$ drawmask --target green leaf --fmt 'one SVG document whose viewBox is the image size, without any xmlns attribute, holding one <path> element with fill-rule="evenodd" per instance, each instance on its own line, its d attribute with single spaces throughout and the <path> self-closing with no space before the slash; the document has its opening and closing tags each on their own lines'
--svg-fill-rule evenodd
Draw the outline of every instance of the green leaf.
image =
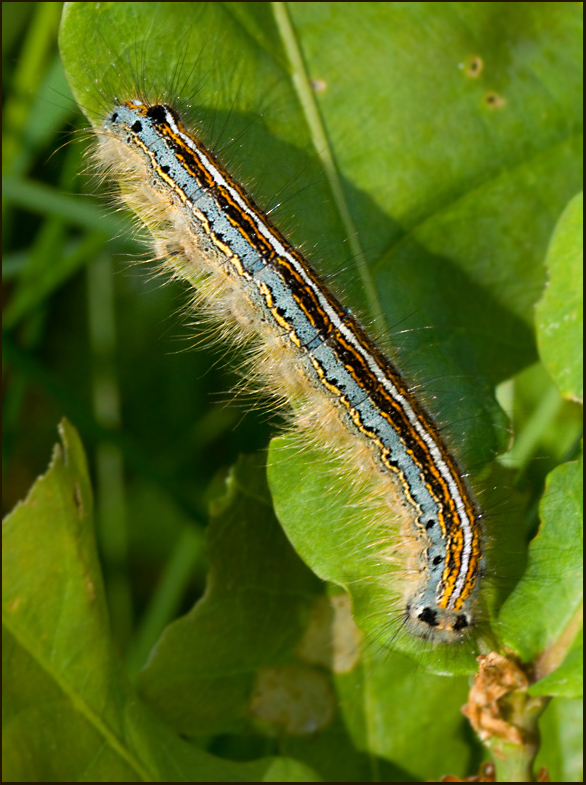
<svg viewBox="0 0 586 785">
<path fill-rule="evenodd" d="M 421 781 L 446 767 L 463 773 L 468 749 L 460 707 L 466 701 L 467 679 L 450 679 L 425 674 L 410 660 L 390 652 L 377 641 L 359 646 L 360 636 L 349 615 L 346 595 L 323 596 L 323 588 L 305 567 L 283 535 L 272 511 L 261 459 L 242 459 L 232 472 L 225 496 L 215 500 L 208 535 L 210 570 L 206 594 L 193 610 L 167 628 L 141 675 L 142 696 L 182 735 L 280 733 L 282 752 L 313 766 L 326 781 L 360 781 L 374 777 L 372 756 L 378 756 L 376 767 L 383 779 Z M 416 757 L 420 742 L 416 729 L 425 726 L 428 753 L 424 761 Z M 446 721 L 440 724 L 431 721 L 441 706 Z M 198 695 L 198 701 L 185 701 L 185 695 Z M 404 706 L 399 718 L 395 708 Z"/>
<path fill-rule="evenodd" d="M 278 781 L 282 777 L 294 781 L 316 781 L 311 771 L 292 761 L 267 759 L 244 765 L 220 760 L 180 739 L 141 703 L 125 679 L 110 639 L 102 580 L 97 560 L 92 523 L 92 497 L 83 450 L 75 429 L 64 420 L 60 429 L 63 446 L 56 447 L 48 472 L 36 482 L 29 495 L 3 523 L 3 632 L 4 780 L 9 781 L 94 781 L 101 782 L 166 781 Z"/>
<path fill-rule="evenodd" d="M 532 696 L 542 695 L 547 696 L 558 696 L 568 698 L 582 698 L 583 692 L 583 630 L 581 630 L 570 650 L 560 666 L 555 670 L 531 686 L 529 691 Z"/>
<path fill-rule="evenodd" d="M 387 650 L 379 644 L 365 653 L 362 669 L 337 679 L 345 721 L 350 729 L 355 744 L 393 762 L 411 775 L 414 781 L 427 781 L 447 772 L 463 776 L 479 751 L 479 745 L 472 740 L 466 722 L 462 718 L 461 707 L 465 704 L 469 686 L 468 679 L 462 676 L 449 678 L 424 672 L 411 659 Z"/>
<path fill-rule="evenodd" d="M 550 473 L 540 508 L 540 529 L 530 545 L 527 571 L 513 593 L 504 604 L 499 619 L 505 643 L 517 652 L 525 662 L 531 662 L 556 646 L 567 630 L 581 618 L 583 590 L 582 551 L 583 538 L 582 463 L 582 459 L 559 466 Z M 581 678 L 581 664 L 573 658 L 573 676 Z M 575 631 L 566 645 L 568 649 L 575 637 Z"/>
<path fill-rule="evenodd" d="M 370 777 L 369 758 L 354 747 L 337 714 L 335 688 L 329 670 L 331 623 L 324 588 L 301 561 L 287 541 L 273 513 L 262 458 L 242 458 L 230 473 L 224 495 L 213 501 L 210 524 L 206 532 L 210 568 L 205 595 L 190 612 L 167 628 L 140 677 L 143 698 L 181 734 L 194 737 L 222 734 L 212 747 L 220 754 L 233 755 L 238 737 L 248 739 L 249 748 L 264 748 L 273 736 L 292 737 L 291 743 L 281 742 L 281 751 L 311 765 L 325 780 L 361 780 Z M 307 638 L 309 627 L 315 630 L 319 619 L 318 644 Z M 352 668 L 360 662 L 357 652 L 352 657 Z M 185 695 L 198 695 L 197 701 L 186 700 Z M 345 623 L 356 630 L 349 614 Z M 327 755 L 332 746 L 339 752 L 334 756 Z M 321 655 L 316 658 L 311 653 L 317 648 Z"/>
<path fill-rule="evenodd" d="M 230 475 L 225 496 L 214 502 L 206 539 L 210 566 L 205 596 L 191 611 L 166 629 L 142 675 L 141 683 L 144 695 L 179 732 L 192 736 L 241 730 L 249 725 L 251 695 L 258 669 L 289 664 L 301 637 L 312 603 L 322 592 L 319 582 L 303 564 L 289 545 L 275 518 L 262 467 L 263 458 L 241 460 Z M 185 701 L 185 695 L 198 695 L 198 701 Z"/>
<path fill-rule="evenodd" d="M 472 673 L 476 668 L 476 641 L 474 637 L 454 646 L 436 646 L 415 638 L 402 628 L 404 607 L 402 569 L 406 555 L 401 552 L 398 570 L 396 553 L 389 559 L 380 558 L 381 547 L 393 545 L 401 536 L 400 520 L 394 520 L 388 506 L 383 503 L 375 507 L 376 497 L 367 486 L 358 494 L 328 461 L 323 447 L 301 447 L 296 435 L 272 440 L 269 453 L 268 474 L 276 514 L 299 555 L 320 577 L 344 587 L 352 597 L 353 612 L 359 626 L 384 648 L 392 648 L 414 657 L 420 666 L 439 674 Z M 518 580 L 525 565 L 523 555 L 525 544 L 524 523 L 519 512 L 508 510 L 507 520 L 490 519 L 491 541 L 488 554 L 488 574 L 499 576 L 495 586 L 484 587 L 480 615 L 493 614 Z M 491 505 L 521 503 L 520 497 L 503 487 L 491 496 Z M 500 482 L 504 487 L 510 480 L 505 473 L 496 471 L 487 477 L 487 487 Z M 515 559 L 503 559 L 502 553 L 518 554 Z M 288 473 L 282 470 L 283 462 L 292 468 Z M 476 633 L 482 638 L 483 624 Z"/>
<path fill-rule="evenodd" d="M 547 254 L 546 263 L 549 275 L 548 285 L 536 310 L 538 346 L 541 358 L 560 392 L 567 399 L 583 401 L 583 194 L 579 193 L 567 206 L 558 222 Z"/>
<path fill-rule="evenodd" d="M 550 6 L 441 4 L 430 15 L 424 5 L 371 4 L 335 6 L 293 4 L 291 31 L 269 4 L 195 4 L 67 3 L 59 41 L 72 90 L 92 122 L 99 125 L 114 97 L 142 93 L 145 78 L 152 96 L 192 107 L 195 123 L 208 143 L 222 144 L 224 160 L 245 183 L 254 183 L 253 196 L 269 208 L 285 184 L 294 182 L 293 197 L 272 214 L 285 225 L 293 241 L 316 252 L 319 269 L 333 273 L 349 304 L 369 320 L 381 309 L 388 327 L 407 331 L 393 342 L 403 368 L 418 385 L 439 378 L 427 395 L 428 405 L 441 419 L 466 463 L 478 465 L 502 446 L 507 434 L 489 388 L 536 357 L 531 329 L 532 306 L 543 283 L 542 260 L 555 216 L 580 185 L 580 70 L 572 60 L 579 51 L 578 8 Z M 317 84 L 315 99 L 324 127 L 316 129 L 306 106 L 311 97 L 310 78 Z M 302 51 L 306 71 L 291 63 L 287 48 L 291 34 Z M 548 182 L 548 189 L 535 189 L 534 182 Z"/>
</svg>

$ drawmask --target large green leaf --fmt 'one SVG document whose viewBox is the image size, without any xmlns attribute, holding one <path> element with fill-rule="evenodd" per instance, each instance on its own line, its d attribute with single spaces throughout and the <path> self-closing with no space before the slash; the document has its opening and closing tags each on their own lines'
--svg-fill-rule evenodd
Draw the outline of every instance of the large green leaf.
<svg viewBox="0 0 586 785">
<path fill-rule="evenodd" d="M 193 736 L 241 729 L 247 726 L 250 715 L 250 698 L 259 668 L 280 666 L 290 663 L 295 647 L 301 638 L 313 602 L 322 592 L 319 582 L 295 554 L 275 519 L 261 460 L 240 461 L 231 474 L 225 496 L 214 502 L 207 534 L 207 546 L 210 568 L 205 596 L 190 612 L 167 628 L 142 675 L 143 692 L 151 704 L 157 705 L 179 732 Z M 198 701 L 186 702 L 185 695 L 198 695 Z"/>
<path fill-rule="evenodd" d="M 245 765 L 222 761 L 180 739 L 142 704 L 125 679 L 110 637 L 103 585 L 96 552 L 92 522 L 92 497 L 83 449 L 74 428 L 65 421 L 61 427 L 62 447 L 56 447 L 48 472 L 36 482 L 28 497 L 3 523 L 3 695 L 4 781 L 118 782 L 155 781 L 159 782 L 312 780 L 313 774 L 302 765 L 283 759 L 267 759 Z"/>
<path fill-rule="evenodd" d="M 353 487 L 329 465 L 323 448 L 314 446 L 301 449 L 297 437 L 291 436 L 272 440 L 270 448 L 268 474 L 276 512 L 296 550 L 321 578 L 342 586 L 351 594 L 356 621 L 371 639 L 384 648 L 392 648 L 413 656 L 420 666 L 441 674 L 471 673 L 476 669 L 477 639 L 485 636 L 487 625 L 481 623 L 471 636 L 454 645 L 438 646 L 413 637 L 403 626 L 404 600 L 401 561 L 397 569 L 397 559 L 382 559 L 379 551 L 401 537 L 399 521 L 393 519 L 384 503 L 375 507 L 366 489 L 367 501 L 357 499 Z M 483 590 L 484 599 L 477 610 L 479 620 L 489 621 L 520 576 L 524 567 L 525 527 L 521 513 L 522 497 L 516 492 L 500 490 L 491 495 L 491 505 L 496 508 L 506 505 L 508 516 L 496 515 L 486 516 L 491 539 L 487 551 L 487 575 L 498 578 Z M 489 488 L 499 483 L 510 483 L 510 475 L 497 470 L 485 478 Z M 514 559 L 503 558 L 502 553 L 516 554 Z M 291 468 L 289 472 L 282 471 L 283 461 Z M 495 643 L 489 635 L 489 645 Z"/>
<path fill-rule="evenodd" d="M 467 679 L 451 679 L 425 674 L 410 659 L 390 653 L 380 642 L 363 641 L 350 616 L 348 597 L 339 593 L 329 597 L 289 545 L 273 514 L 261 460 L 245 459 L 234 468 L 224 496 L 215 501 L 207 534 L 210 571 L 206 594 L 193 610 L 167 628 L 141 675 L 142 696 L 182 735 L 225 734 L 214 750 L 229 751 L 237 735 L 279 734 L 281 751 L 312 766 L 327 781 L 365 781 L 377 776 L 386 781 L 423 780 L 443 771 L 465 772 L 471 751 L 460 709 L 468 690 Z M 424 759 L 419 757 L 420 733 L 425 732 L 427 753 Z M 446 721 L 436 724 L 432 719 L 441 708 Z M 197 694 L 197 701 L 185 699 Z"/>
<path fill-rule="evenodd" d="M 337 272 L 336 283 L 349 302 L 370 321 L 381 307 L 388 329 L 407 331 L 393 343 L 403 366 L 417 384 L 440 378 L 427 388 L 428 405 L 439 414 L 459 451 L 475 465 L 495 452 L 506 436 L 488 388 L 535 357 L 530 325 L 533 305 L 545 280 L 541 263 L 556 214 L 580 185 L 579 167 L 581 118 L 578 105 L 580 87 L 578 10 L 567 5 L 481 4 L 292 4 L 292 27 L 269 4 L 67 3 L 59 41 L 73 93 L 98 127 L 114 96 L 148 95 L 184 105 L 206 141 L 222 148 L 225 161 L 249 185 L 260 204 L 271 208 L 285 187 L 285 206 L 273 213 L 290 233 L 291 239 L 309 250 L 323 272 Z M 316 87 L 315 99 L 324 127 L 315 124 L 310 79 Z M 299 45 L 306 66 L 291 61 L 291 46 Z M 420 328 L 433 327 L 431 337 Z"/>
</svg>

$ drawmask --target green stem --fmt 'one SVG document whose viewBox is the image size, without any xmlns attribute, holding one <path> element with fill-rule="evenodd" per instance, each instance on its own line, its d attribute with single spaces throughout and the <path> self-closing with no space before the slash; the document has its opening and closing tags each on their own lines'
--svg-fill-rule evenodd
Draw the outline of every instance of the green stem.
<svg viewBox="0 0 586 785">
<path fill-rule="evenodd" d="M 297 35 L 290 18 L 286 2 L 274 2 L 272 5 L 277 26 L 290 63 L 292 80 L 304 114 L 316 152 L 321 161 L 332 192 L 332 196 L 346 233 L 351 251 L 360 276 L 376 332 L 382 336 L 387 334 L 387 326 L 374 281 L 358 236 L 358 232 L 348 206 L 343 186 L 319 109 L 299 44 Z"/>
<path fill-rule="evenodd" d="M 200 573 L 204 571 L 204 541 L 203 529 L 185 525 L 166 566 L 148 607 L 139 624 L 132 647 L 127 657 L 127 665 L 132 678 L 136 678 L 139 671 L 145 664 L 153 648 L 165 628 L 177 614 L 186 589 L 198 567 Z"/>
<path fill-rule="evenodd" d="M 486 745 L 491 749 L 495 756 L 497 782 L 537 782 L 534 770 L 535 759 L 540 747 L 540 738 L 538 722 L 549 701 L 547 697 L 531 698 L 524 692 L 515 692 L 506 699 L 510 713 L 510 722 L 522 733 L 523 743 L 519 745 L 499 740 L 492 740 Z"/>
</svg>

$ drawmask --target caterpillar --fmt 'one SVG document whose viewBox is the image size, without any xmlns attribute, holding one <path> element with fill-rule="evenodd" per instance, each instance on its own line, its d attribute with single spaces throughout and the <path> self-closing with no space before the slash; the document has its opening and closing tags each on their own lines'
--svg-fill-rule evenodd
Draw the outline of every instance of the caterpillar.
<svg viewBox="0 0 586 785">
<path fill-rule="evenodd" d="M 480 514 L 460 471 L 435 426 L 397 371 L 306 263 L 213 156 L 184 126 L 172 107 L 132 99 L 114 107 L 103 127 L 98 154 L 105 168 L 115 172 L 115 179 L 124 183 L 123 198 L 152 230 L 156 256 L 163 258 L 171 252 L 175 269 L 210 293 L 209 309 L 230 316 L 250 329 L 296 364 L 299 375 L 281 367 L 270 373 L 272 381 L 281 380 L 279 394 L 295 397 L 306 384 L 326 400 L 357 438 L 366 440 L 380 471 L 399 480 L 405 502 L 412 504 L 414 535 L 422 547 L 418 559 L 423 581 L 405 597 L 405 621 L 416 634 L 450 640 L 474 624 L 473 604 L 477 591 L 482 561 Z M 298 421 L 309 420 L 303 410 Z"/>
<path fill-rule="evenodd" d="M 308 263 L 207 147 L 198 131 L 189 130 L 169 100 L 159 100 L 160 91 L 139 86 L 135 77 L 133 86 L 101 93 L 102 118 L 96 127 L 98 167 L 120 186 L 122 199 L 151 231 L 155 256 L 175 275 L 187 279 L 197 290 L 193 300 L 199 312 L 237 339 L 252 344 L 253 363 L 242 360 L 245 376 L 292 405 L 294 426 L 307 445 L 326 443 L 339 473 L 346 473 L 377 521 L 365 535 L 364 552 L 376 552 L 372 562 L 385 585 L 400 584 L 401 606 L 393 599 L 384 613 L 418 637 L 441 643 L 462 642 L 477 624 L 479 587 L 486 562 L 481 514 L 465 477 L 433 417 L 390 359 L 368 336 L 350 309 L 342 305 Z"/>
</svg>

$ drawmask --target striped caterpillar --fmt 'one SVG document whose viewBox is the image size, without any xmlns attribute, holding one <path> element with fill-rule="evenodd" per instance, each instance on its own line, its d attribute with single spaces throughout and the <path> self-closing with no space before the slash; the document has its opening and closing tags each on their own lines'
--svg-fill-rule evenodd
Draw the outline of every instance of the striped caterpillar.
<svg viewBox="0 0 586 785">
<path fill-rule="evenodd" d="M 160 90 L 143 89 L 136 84 L 115 91 L 116 99 L 101 92 L 102 119 L 96 124 L 100 165 L 121 185 L 123 200 L 133 208 L 154 235 L 155 253 L 174 274 L 187 279 L 199 289 L 195 298 L 199 311 L 222 325 L 238 339 L 252 336 L 255 361 L 245 373 L 293 404 L 295 424 L 307 445 L 327 443 L 336 474 L 347 474 L 363 502 L 349 502 L 370 512 L 376 520 L 365 534 L 365 562 L 373 565 L 364 578 L 381 579 L 381 585 L 397 585 L 397 577 L 404 579 L 400 604 L 393 598 L 382 613 L 390 627 L 394 618 L 420 637 L 441 642 L 462 641 L 476 623 L 479 582 L 484 562 L 480 516 L 470 490 L 437 425 L 391 363 L 364 332 L 350 311 L 338 302 L 300 254 L 270 222 L 200 140 L 199 135 L 188 132 L 169 103 L 159 101 Z M 353 537 L 352 549 L 358 550 L 362 545 Z"/>
<path fill-rule="evenodd" d="M 171 107 L 133 99 L 116 105 L 105 122 L 97 153 L 102 164 L 123 186 L 123 197 L 153 233 L 156 257 L 169 256 L 173 269 L 197 286 L 209 312 L 219 319 L 231 318 L 258 339 L 254 350 L 261 353 L 260 373 L 286 398 L 300 401 L 297 422 L 307 428 L 317 407 L 326 419 L 339 418 L 358 441 L 366 443 L 374 464 L 386 479 L 398 479 L 404 505 L 412 505 L 412 537 L 419 541 L 418 570 L 422 581 L 405 595 L 405 623 L 418 636 L 448 641 L 457 639 L 474 624 L 474 609 L 482 561 L 480 515 L 461 473 L 434 424 L 397 371 L 306 263 L 208 150 L 185 128 Z"/>
</svg>

